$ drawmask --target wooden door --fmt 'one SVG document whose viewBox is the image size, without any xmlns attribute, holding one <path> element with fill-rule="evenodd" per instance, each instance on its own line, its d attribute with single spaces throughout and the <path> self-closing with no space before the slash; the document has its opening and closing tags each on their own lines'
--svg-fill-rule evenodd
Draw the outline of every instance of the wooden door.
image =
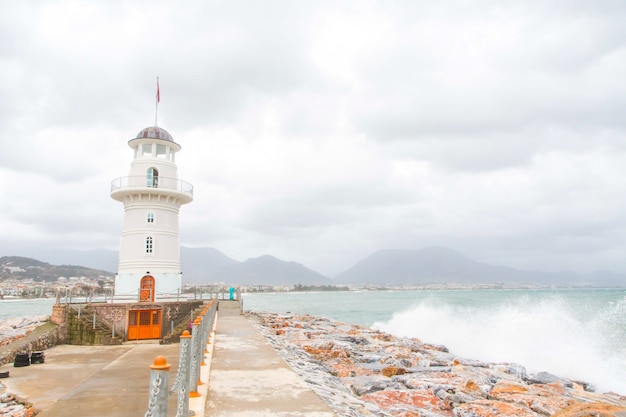
<svg viewBox="0 0 626 417">
<path fill-rule="evenodd" d="M 154 310 L 133 310 L 129 311 L 128 340 L 157 339 L 161 337 L 161 310 L 152 309 Z"/>
<path fill-rule="evenodd" d="M 140 285 L 140 291 L 139 302 L 155 302 L 155 278 L 149 275 L 145 275 L 141 280 Z"/>
</svg>

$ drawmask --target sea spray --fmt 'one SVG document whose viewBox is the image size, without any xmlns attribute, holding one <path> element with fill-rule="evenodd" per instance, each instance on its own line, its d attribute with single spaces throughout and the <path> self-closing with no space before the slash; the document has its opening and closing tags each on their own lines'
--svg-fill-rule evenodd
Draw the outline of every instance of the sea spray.
<svg viewBox="0 0 626 417">
<path fill-rule="evenodd" d="M 391 320 L 375 323 L 374 327 L 399 336 L 416 337 L 428 342 L 444 344 L 453 352 L 464 357 L 493 362 L 514 362 L 524 365 L 530 373 L 545 371 L 570 379 L 590 382 L 600 391 L 614 391 L 622 394 L 626 393 L 626 357 L 624 353 L 623 324 L 626 299 L 607 304 L 602 309 L 595 304 L 578 304 L 573 300 L 566 300 L 558 295 L 536 299 L 527 293 L 520 297 L 505 298 L 501 301 L 491 299 L 486 305 L 461 303 L 453 304 L 439 298 L 424 300 L 403 311 L 395 313 Z"/>
</svg>

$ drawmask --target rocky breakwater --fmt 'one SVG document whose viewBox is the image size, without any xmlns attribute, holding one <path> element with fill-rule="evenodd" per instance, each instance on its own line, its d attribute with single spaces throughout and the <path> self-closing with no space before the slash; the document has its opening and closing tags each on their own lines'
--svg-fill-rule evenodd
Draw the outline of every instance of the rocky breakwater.
<svg viewBox="0 0 626 417">
<path fill-rule="evenodd" d="M 0 347 L 19 340 L 23 338 L 35 329 L 49 320 L 51 316 L 44 315 L 36 316 L 12 318 L 0 322 Z"/>
<path fill-rule="evenodd" d="M 29 336 L 35 329 L 43 325 L 49 320 L 49 316 L 37 316 L 13 318 L 0 322 L 0 364 L 8 363 L 13 361 L 16 352 L 26 351 L 41 350 L 56 344 L 56 333 L 52 332 L 49 334 L 45 333 L 31 340 Z M 0 396 L 0 416 L 21 417 L 32 417 L 38 414 L 38 412 L 29 401 L 11 393 L 3 392 Z M 4 391 L 4 387 L 0 382 L 0 391 Z"/>
<path fill-rule="evenodd" d="M 34 316 L 8 319 L 4 321 L 0 322 L 0 366 L 13 361 L 16 353 L 38 351 L 44 350 L 57 344 L 58 337 L 54 325 L 50 324 L 52 328 L 40 334 L 32 332 L 38 328 L 45 329 L 44 325 L 48 324 L 49 316 L 44 315 L 40 316 Z"/>
<path fill-rule="evenodd" d="M 278 351 L 287 363 L 341 416 L 454 417 L 494 417 L 498 416 L 533 417 L 553 416 L 558 417 L 626 417 L 626 397 L 615 393 L 596 393 L 592 386 L 584 382 L 566 380 L 545 372 L 528 376 L 523 366 L 511 363 L 488 363 L 462 358 L 450 353 L 446 347 L 426 343 L 414 338 L 399 338 L 373 329 L 306 315 L 280 315 L 269 313 L 247 313 L 250 320 Z"/>
</svg>

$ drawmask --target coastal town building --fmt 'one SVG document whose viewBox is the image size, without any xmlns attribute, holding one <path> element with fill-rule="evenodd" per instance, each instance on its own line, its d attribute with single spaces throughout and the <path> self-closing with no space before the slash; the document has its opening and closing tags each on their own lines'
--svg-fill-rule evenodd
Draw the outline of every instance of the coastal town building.
<svg viewBox="0 0 626 417">
<path fill-rule="evenodd" d="M 156 297 L 166 297 L 180 294 L 182 286 L 182 274 L 180 266 L 179 211 L 181 205 L 189 203 L 193 200 L 193 186 L 189 183 L 179 179 L 175 157 L 181 147 L 165 129 L 156 126 L 143 129 L 128 143 L 134 155 L 128 176 L 115 179 L 111 184 L 111 198 L 124 203 L 124 214 L 123 227 L 119 248 L 119 265 L 115 280 L 115 297 L 138 297 L 139 301 L 154 302 Z"/>
</svg>

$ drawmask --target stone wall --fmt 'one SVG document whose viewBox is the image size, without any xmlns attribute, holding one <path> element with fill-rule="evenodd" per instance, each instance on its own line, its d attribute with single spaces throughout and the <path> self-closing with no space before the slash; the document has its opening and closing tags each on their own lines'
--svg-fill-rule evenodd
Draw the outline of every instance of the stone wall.
<svg viewBox="0 0 626 417">
<path fill-rule="evenodd" d="M 59 326 L 54 326 L 53 328 L 39 335 L 27 337 L 15 343 L 5 346 L 7 347 L 0 352 L 0 365 L 13 362 L 17 353 L 22 353 L 43 351 L 59 344 Z"/>
<path fill-rule="evenodd" d="M 121 344 L 121 340 L 112 337 L 112 331 L 104 326 L 100 323 L 96 323 L 95 328 L 91 319 L 87 318 L 83 313 L 80 317 L 76 311 L 68 311 L 66 322 L 66 336 L 65 343 L 75 345 L 106 345 Z"/>
<path fill-rule="evenodd" d="M 102 324 L 107 328 L 114 331 L 115 335 L 126 338 L 127 334 L 126 326 L 128 321 L 127 314 L 128 304 L 116 303 L 91 303 L 82 307 L 92 315 L 95 315 L 97 322 Z M 108 332 L 112 334 L 114 332 L 110 331 Z"/>
<path fill-rule="evenodd" d="M 170 332 L 181 324 L 184 328 L 189 321 L 193 311 L 201 307 L 210 300 L 200 300 L 163 302 L 159 303 L 92 303 L 54 304 L 51 316 L 51 321 L 59 326 L 59 343 L 94 345 L 118 344 L 127 339 L 128 331 L 128 315 L 130 310 L 158 309 L 162 310 L 162 339 L 171 338 Z M 80 310 L 80 317 L 76 316 Z"/>
<path fill-rule="evenodd" d="M 67 304 L 54 304 L 53 307 L 52 312 L 50 317 L 50 321 L 58 326 L 58 344 L 62 344 L 66 343 L 67 331 Z"/>
</svg>

